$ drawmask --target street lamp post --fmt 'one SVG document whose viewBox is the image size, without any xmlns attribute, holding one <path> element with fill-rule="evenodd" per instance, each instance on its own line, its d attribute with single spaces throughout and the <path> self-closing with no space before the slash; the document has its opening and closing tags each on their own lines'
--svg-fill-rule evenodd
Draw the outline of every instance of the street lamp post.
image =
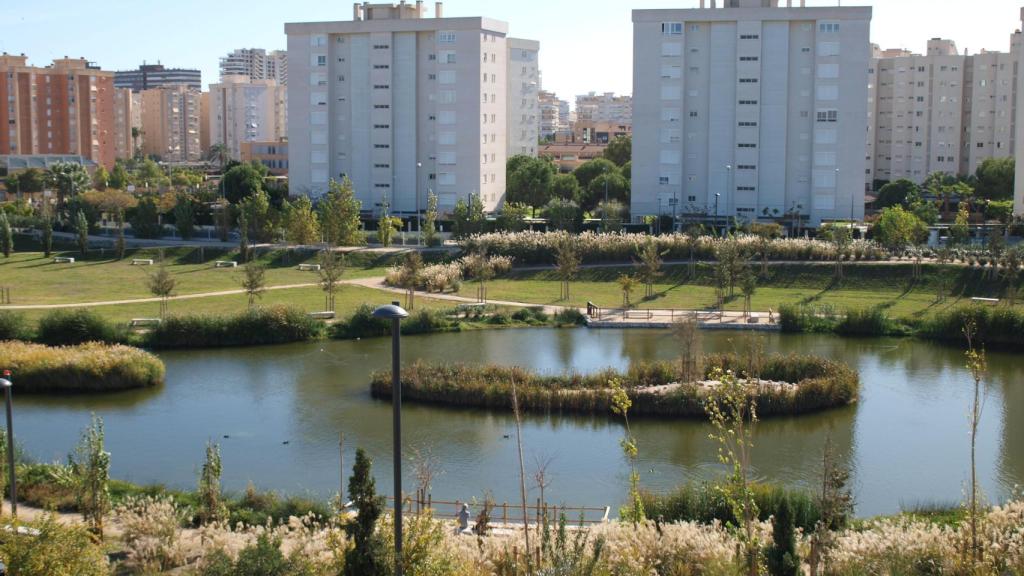
<svg viewBox="0 0 1024 576">
<path fill-rule="evenodd" d="M 416 162 L 417 172 L 417 179 L 415 192 L 416 196 L 417 230 L 417 245 L 422 245 L 422 220 L 420 200 L 420 191 L 419 193 L 422 163 L 423 162 Z"/>
<path fill-rule="evenodd" d="M 719 200 L 722 193 L 715 193 L 715 215 L 714 222 L 715 232 L 715 236 L 718 236 L 719 232 L 718 233 L 719 210 Z"/>
<path fill-rule="evenodd" d="M 12 516 L 17 517 L 17 488 L 15 468 L 15 451 L 13 425 L 12 398 L 12 387 L 11 374 L 10 370 L 3 370 L 3 378 L 0 378 L 0 386 L 4 389 L 6 409 L 7 441 L 8 439 L 7 453 L 10 493 L 10 499 L 12 512 Z"/>
<path fill-rule="evenodd" d="M 390 305 L 382 306 L 373 311 L 373 317 L 391 321 L 392 345 L 392 393 L 393 415 L 393 456 L 394 502 L 395 576 L 402 576 L 401 558 L 402 546 L 402 509 L 403 503 L 401 473 L 401 410 L 400 355 L 400 328 L 401 320 L 408 317 L 408 312 L 401 307 L 398 302 L 394 302 Z"/>
<path fill-rule="evenodd" d="M 602 228 L 604 232 L 607 232 L 607 219 L 606 219 L 609 200 L 608 171 L 608 167 L 604 166 L 603 170 L 604 180 L 605 180 L 604 185 L 604 204 L 602 210 Z"/>
</svg>

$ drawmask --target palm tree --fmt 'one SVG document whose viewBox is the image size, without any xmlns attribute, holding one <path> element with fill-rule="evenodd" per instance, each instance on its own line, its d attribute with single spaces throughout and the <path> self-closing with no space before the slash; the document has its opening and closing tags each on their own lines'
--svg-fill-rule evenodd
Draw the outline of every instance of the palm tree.
<svg viewBox="0 0 1024 576">
<path fill-rule="evenodd" d="M 46 170 L 45 177 L 46 185 L 57 188 L 58 194 L 58 208 L 64 208 L 66 196 L 72 196 L 88 188 L 92 182 L 88 173 L 81 165 L 65 162 L 59 162 L 52 165 Z"/>
<path fill-rule="evenodd" d="M 223 144 L 218 143 L 211 145 L 206 156 L 207 161 L 218 163 L 219 167 L 223 170 L 230 158 L 227 147 Z"/>
</svg>

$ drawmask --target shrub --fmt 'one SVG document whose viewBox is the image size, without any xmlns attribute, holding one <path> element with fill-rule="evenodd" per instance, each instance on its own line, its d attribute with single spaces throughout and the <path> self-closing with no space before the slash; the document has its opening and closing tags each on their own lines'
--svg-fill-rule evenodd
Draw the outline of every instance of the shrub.
<svg viewBox="0 0 1024 576">
<path fill-rule="evenodd" d="M 9 311 L 0 311 L 0 341 L 9 340 L 27 340 L 31 336 L 27 321 L 23 315 Z"/>
<path fill-rule="evenodd" d="M 641 496 L 649 517 L 664 522 L 697 522 L 708 525 L 716 521 L 739 526 L 739 521 L 720 487 L 713 483 L 683 484 L 665 495 L 643 490 Z M 787 489 L 781 486 L 768 484 L 752 484 L 751 488 L 761 521 L 767 521 L 776 514 L 783 500 L 788 499 L 793 523 L 807 533 L 811 532 L 820 517 L 820 511 L 812 495 L 804 491 Z"/>
<path fill-rule="evenodd" d="M 844 316 L 835 327 L 835 332 L 843 335 L 856 336 L 867 336 L 888 335 L 898 333 L 895 324 L 882 309 L 875 307 L 871 308 L 847 310 Z"/>
<path fill-rule="evenodd" d="M 586 316 L 576 308 L 565 308 L 557 313 L 554 317 L 555 323 L 560 326 L 577 325 L 577 326 L 586 324 Z"/>
<path fill-rule="evenodd" d="M 180 539 L 180 529 L 185 519 L 185 513 L 171 497 L 147 497 L 130 497 L 114 510 L 116 519 L 122 530 L 122 537 L 127 548 L 127 564 L 142 573 L 155 573 L 172 569 L 185 563 L 185 552 Z"/>
<path fill-rule="evenodd" d="M 93 342 L 76 346 L 54 347 L 15 341 L 0 343 L 0 366 L 11 369 L 19 389 L 30 393 L 77 392 L 106 392 L 159 385 L 163 382 L 165 373 L 164 364 L 158 358 L 140 349 L 122 345 L 111 345 Z"/>
<path fill-rule="evenodd" d="M 487 318 L 487 323 L 493 325 L 498 325 L 503 326 L 512 324 L 513 320 L 511 316 L 504 312 L 496 312 Z"/>
<path fill-rule="evenodd" d="M 101 548 L 94 543 L 90 535 L 81 528 L 65 526 L 52 516 L 46 513 L 38 522 L 28 523 L 29 527 L 39 530 L 39 536 L 15 535 L 5 530 L 0 537 L 0 558 L 4 562 L 9 573 L 21 576 L 107 576 L 109 572 L 106 557 Z M 6 517 L 3 523 L 7 524 Z"/>
<path fill-rule="evenodd" d="M 149 333 L 146 339 L 147 344 L 154 348 L 191 348 L 265 345 L 314 340 L 322 337 L 325 327 L 324 322 L 310 318 L 304 311 L 292 307 L 274 306 L 267 308 L 255 308 L 233 316 L 171 316 Z"/>
<path fill-rule="evenodd" d="M 511 319 L 516 321 L 533 325 L 546 324 L 549 322 L 549 317 L 542 307 L 531 307 L 529 308 L 523 308 L 516 311 L 512 314 Z"/>
<path fill-rule="evenodd" d="M 93 310 L 86 308 L 79 309 L 59 309 L 46 314 L 39 322 L 37 330 L 37 340 L 42 343 L 54 346 L 73 345 L 89 342 L 105 342 L 112 343 L 124 341 L 123 337 L 115 327 Z"/>
<path fill-rule="evenodd" d="M 951 309 L 931 315 L 924 320 L 919 329 L 920 336 L 941 340 L 964 342 L 963 328 L 967 322 L 971 321 L 978 327 L 976 342 L 991 347 L 1021 348 L 1024 344 L 1024 311 L 1002 307 L 995 308 L 978 305 L 968 305 Z"/>
<path fill-rule="evenodd" d="M 374 307 L 368 304 L 363 304 L 347 319 L 337 322 L 331 329 L 331 337 L 337 339 L 348 339 L 381 337 L 390 335 L 390 322 L 373 317 Z M 449 318 L 445 311 L 430 309 L 420 309 L 401 323 L 401 333 L 407 335 L 454 331 L 458 331 L 461 326 L 457 320 Z"/>
<path fill-rule="evenodd" d="M 282 498 L 273 492 L 259 492 L 251 484 L 242 497 L 228 503 L 230 524 L 241 523 L 252 526 L 265 525 L 269 519 L 274 524 L 286 523 L 291 517 L 300 518 L 312 515 L 316 520 L 325 520 L 331 517 L 331 512 L 324 503 L 307 498 L 293 496 Z"/>
</svg>

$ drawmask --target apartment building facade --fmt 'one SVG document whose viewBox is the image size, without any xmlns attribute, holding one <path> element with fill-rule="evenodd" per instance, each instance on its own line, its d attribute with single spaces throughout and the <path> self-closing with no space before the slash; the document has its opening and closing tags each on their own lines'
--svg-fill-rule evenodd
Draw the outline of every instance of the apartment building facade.
<svg viewBox="0 0 1024 576">
<path fill-rule="evenodd" d="M 1024 216 L 1024 169 L 1016 169 L 1015 176 L 1014 212 L 1017 216 Z M 1016 166 L 1024 166 L 1024 117 L 1015 122 L 1015 140 L 1016 146 L 1014 152 Z M 1024 110 L 1024 71 L 1019 71 L 1017 79 L 1017 111 Z M 1024 42 L 1019 42 L 1014 46 L 1018 64 L 1024 61 Z M 1021 19 L 1024 23 L 1024 8 L 1021 8 Z"/>
<path fill-rule="evenodd" d="M 404 3 L 396 4 L 355 4 L 352 21 L 286 24 L 291 79 L 288 89 L 289 189 L 318 197 L 327 191 L 329 181 L 350 177 L 365 211 L 411 214 L 425 209 L 429 193 L 437 194 L 440 211 L 451 211 L 457 202 L 477 194 L 487 210 L 494 210 L 504 201 L 505 165 L 508 154 L 508 24 L 482 17 L 444 18 L 442 3 L 435 3 L 434 16 L 428 18 L 422 2 Z"/>
<path fill-rule="evenodd" d="M 207 128 L 211 145 L 221 144 L 226 147 L 231 158 L 237 159 L 241 158 L 241 143 L 256 141 L 275 141 L 285 138 L 287 134 L 287 110 L 286 87 L 278 85 L 274 80 L 250 80 L 248 76 L 235 75 L 223 77 L 221 83 L 210 85 L 208 123 Z"/>
<path fill-rule="evenodd" d="M 865 124 L 867 119 L 870 7 L 805 7 L 788 0 L 783 8 L 778 0 L 728 0 L 728 7 L 718 8 L 714 0 L 694 10 L 634 10 L 634 53 L 632 217 L 677 213 L 702 215 L 709 219 L 778 219 L 797 213 L 814 225 L 826 220 L 864 217 Z"/>
<path fill-rule="evenodd" d="M 936 38 L 929 41 L 926 55 L 915 54 L 902 50 L 879 50 L 875 47 L 869 74 L 869 116 L 866 185 L 875 186 L 880 182 L 908 179 L 921 184 L 931 173 L 973 174 L 986 159 L 1012 157 L 1015 147 L 1016 103 L 1018 99 L 1018 52 L 1022 34 L 1018 32 L 1011 36 L 1011 53 L 985 52 L 974 55 L 961 54 L 952 40 Z"/>
<path fill-rule="evenodd" d="M 0 108 L 0 155 L 78 155 L 109 168 L 117 156 L 117 132 L 115 121 L 116 92 L 114 86 L 114 73 L 100 70 L 83 59 L 61 58 L 46 67 L 29 66 L 25 55 L 9 55 L 5 53 L 0 56 L 0 94 L 5 95 L 6 105 Z"/>
<path fill-rule="evenodd" d="M 287 54 L 284 50 L 269 51 L 257 48 L 243 48 L 235 50 L 220 59 L 220 76 L 222 80 L 228 76 L 244 76 L 253 81 L 268 80 L 273 80 L 282 86 L 287 85 Z"/>
<path fill-rule="evenodd" d="M 613 93 L 598 94 L 594 91 L 584 95 L 577 95 L 576 100 L 576 121 L 622 125 L 631 127 L 633 115 L 633 101 L 632 96 L 626 95 L 617 96 Z"/>
<path fill-rule="evenodd" d="M 141 64 L 137 70 L 118 71 L 114 73 L 114 82 L 116 88 L 128 88 L 135 92 L 157 88 L 179 86 L 183 85 L 196 90 L 201 90 L 201 71 L 196 69 L 167 68 L 160 64 Z"/>
<path fill-rule="evenodd" d="M 114 122 L 115 146 L 115 159 L 127 159 L 134 156 L 138 142 L 141 137 L 141 95 L 126 88 L 115 88 Z"/>
<path fill-rule="evenodd" d="M 508 67 L 506 103 L 507 107 L 507 152 L 509 156 L 520 155 L 537 156 L 540 122 L 540 82 L 539 57 L 540 44 L 536 41 L 513 38 L 507 38 Z"/>
<path fill-rule="evenodd" d="M 561 107 L 562 101 L 558 99 L 557 95 L 551 92 L 544 91 L 540 91 L 538 95 L 539 114 L 540 118 L 539 131 L 539 138 L 547 140 L 554 140 L 556 136 L 563 128 L 561 113 Z"/>
<path fill-rule="evenodd" d="M 201 147 L 200 106 L 201 92 L 184 85 L 143 90 L 140 94 L 142 109 L 142 151 L 144 155 L 155 155 L 165 162 L 194 162 L 200 160 L 204 151 Z"/>
</svg>

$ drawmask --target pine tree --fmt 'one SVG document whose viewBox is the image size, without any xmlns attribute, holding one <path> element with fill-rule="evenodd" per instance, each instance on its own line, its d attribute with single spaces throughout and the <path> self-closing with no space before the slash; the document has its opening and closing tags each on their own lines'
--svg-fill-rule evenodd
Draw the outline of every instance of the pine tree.
<svg viewBox="0 0 1024 576">
<path fill-rule="evenodd" d="M 2 251 L 5 258 L 9 258 L 11 253 L 13 250 L 13 232 L 9 221 L 5 212 L 0 211 L 0 247 L 2 247 Z"/>
<path fill-rule="evenodd" d="M 43 246 L 44 254 L 45 257 L 49 258 L 52 252 L 53 226 L 52 218 L 46 212 L 43 216 L 41 237 Z"/>
<path fill-rule="evenodd" d="M 784 497 L 780 503 L 777 511 L 773 519 L 773 543 L 767 551 L 767 565 L 769 574 L 773 576 L 796 576 L 799 572 L 799 561 L 796 550 L 795 531 L 794 522 L 788 497 Z"/>
<path fill-rule="evenodd" d="M 352 475 L 349 480 L 348 492 L 357 510 L 357 517 L 346 526 L 346 532 L 353 544 L 346 554 L 344 570 L 344 576 L 381 576 L 390 570 L 383 548 L 382 540 L 375 532 L 376 524 L 382 513 L 385 499 L 376 495 L 375 484 L 371 470 L 372 462 L 361 448 L 357 451 Z"/>
<path fill-rule="evenodd" d="M 85 258 L 87 254 L 88 244 L 88 222 L 84 212 L 80 210 L 77 215 L 76 220 L 77 243 L 82 257 Z"/>
<path fill-rule="evenodd" d="M 126 250 L 124 209 L 120 207 L 116 209 L 115 216 L 117 227 L 117 234 L 115 248 L 118 259 L 124 259 Z"/>
</svg>

